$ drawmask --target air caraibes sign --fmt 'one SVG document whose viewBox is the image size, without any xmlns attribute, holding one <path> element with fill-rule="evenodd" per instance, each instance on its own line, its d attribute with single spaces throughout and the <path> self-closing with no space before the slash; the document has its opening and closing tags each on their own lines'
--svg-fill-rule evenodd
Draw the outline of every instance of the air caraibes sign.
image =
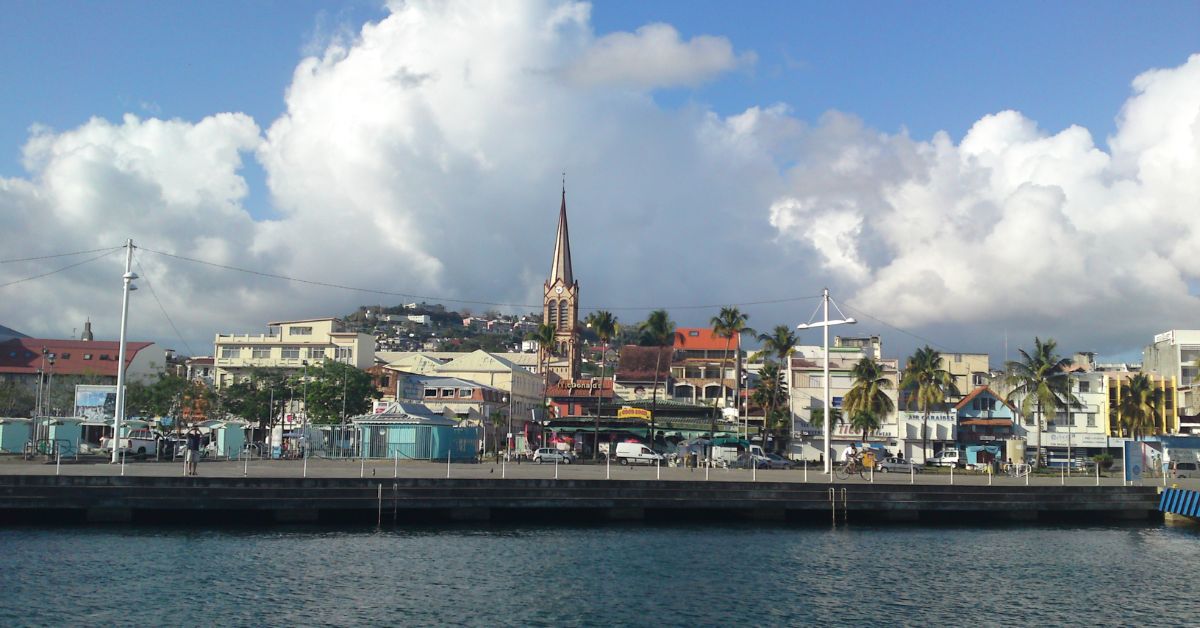
<svg viewBox="0 0 1200 628">
<path fill-rule="evenodd" d="M 631 419 L 650 420 L 651 416 L 650 410 L 641 408 L 623 407 L 618 409 L 617 414 L 617 419 Z"/>
</svg>

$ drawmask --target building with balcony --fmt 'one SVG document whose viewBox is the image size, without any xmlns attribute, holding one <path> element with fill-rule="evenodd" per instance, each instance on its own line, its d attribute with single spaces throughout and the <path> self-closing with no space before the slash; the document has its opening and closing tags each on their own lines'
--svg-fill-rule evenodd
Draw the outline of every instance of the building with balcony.
<svg viewBox="0 0 1200 628">
<path fill-rule="evenodd" d="M 737 365 L 740 352 L 740 335 L 727 339 L 716 335 L 712 329 L 681 327 L 676 330 L 675 349 L 670 370 L 674 385 L 673 399 L 694 404 L 716 405 L 723 408 L 734 406 Z"/>
<path fill-rule="evenodd" d="M 1143 349 L 1143 372 L 1154 375 L 1172 384 L 1175 389 L 1175 407 L 1179 409 L 1179 413 L 1188 419 L 1188 423 L 1200 423 L 1200 330 L 1171 330 L 1155 335 L 1153 343 Z"/>
<path fill-rule="evenodd" d="M 351 365 L 359 369 L 366 369 L 374 364 L 374 337 L 368 334 L 345 331 L 337 318 L 319 318 L 268 323 L 268 331 L 264 334 L 217 334 L 214 343 L 214 384 L 218 389 L 244 379 L 251 368 L 278 368 L 299 370 L 308 365 L 317 365 L 328 359 Z"/>
<path fill-rule="evenodd" d="M 885 377 L 893 384 L 887 394 L 899 409 L 897 385 L 899 381 L 898 361 L 894 359 L 883 359 L 879 336 L 863 337 L 845 337 L 837 336 L 829 351 L 830 394 L 831 406 L 836 413 L 841 409 L 843 399 L 853 385 L 851 370 L 861 359 L 869 357 L 882 364 Z M 790 361 L 790 385 L 792 410 L 796 420 L 796 432 L 807 435 L 814 434 L 813 412 L 823 407 L 824 383 L 824 346 L 798 345 Z M 875 436 L 884 446 L 897 445 L 896 438 L 902 431 L 897 424 L 897 416 L 893 415 L 881 418 L 881 425 Z M 845 445 L 845 441 L 862 441 L 862 434 L 836 423 L 831 425 L 831 437 L 833 441 L 832 446 L 837 453 Z M 805 457 L 816 458 L 820 453 L 819 446 L 815 452 L 804 452 Z"/>
</svg>

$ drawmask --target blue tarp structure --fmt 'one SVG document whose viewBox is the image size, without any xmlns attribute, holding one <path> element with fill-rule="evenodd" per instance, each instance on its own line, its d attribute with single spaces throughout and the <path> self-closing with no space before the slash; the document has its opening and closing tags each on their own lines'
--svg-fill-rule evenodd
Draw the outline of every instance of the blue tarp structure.
<svg viewBox="0 0 1200 628">
<path fill-rule="evenodd" d="M 1001 450 L 999 446 L 989 445 L 972 445 L 966 447 L 966 463 L 970 465 L 976 465 L 988 462 L 987 458 L 982 463 L 979 459 L 979 454 L 982 453 L 990 454 L 990 459 L 994 459 L 1000 457 Z"/>
</svg>

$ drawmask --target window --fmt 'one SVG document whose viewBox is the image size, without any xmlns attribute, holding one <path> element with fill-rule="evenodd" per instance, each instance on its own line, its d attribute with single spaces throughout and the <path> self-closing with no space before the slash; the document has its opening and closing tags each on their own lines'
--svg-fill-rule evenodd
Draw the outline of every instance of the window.
<svg viewBox="0 0 1200 628">
<path fill-rule="evenodd" d="M 281 348 L 281 359 L 300 359 L 300 347 L 290 346 L 286 346 Z"/>
<path fill-rule="evenodd" d="M 312 335 L 312 326 L 298 327 L 293 326 L 288 328 L 289 330 L 289 335 L 294 336 L 307 336 Z"/>
<path fill-rule="evenodd" d="M 83 356 L 84 361 L 85 360 L 91 360 L 93 356 L 89 353 L 85 353 Z M 224 355 L 224 350 L 230 349 L 227 347 L 223 349 L 223 353 L 222 357 L 233 357 Z"/>
<path fill-rule="evenodd" d="M 234 346 L 225 346 L 221 348 L 221 358 L 236 358 L 240 357 L 240 347 Z M 91 359 L 91 354 L 86 354 L 84 359 Z"/>
<path fill-rule="evenodd" d="M 699 331 L 695 330 L 689 330 L 688 334 L 690 338 L 691 337 L 699 337 Z"/>
<path fill-rule="evenodd" d="M 252 347 L 252 358 L 257 359 L 270 359 L 270 347 Z"/>
<path fill-rule="evenodd" d="M 109 359 L 109 355 L 107 354 L 100 354 L 99 359 L 100 360 L 107 360 Z"/>
<path fill-rule="evenodd" d="M 460 398 L 469 398 L 473 395 L 471 389 L 467 388 L 461 388 L 457 391 Z"/>
<path fill-rule="evenodd" d="M 308 358 L 311 360 L 315 359 L 316 360 L 323 361 L 325 358 L 325 348 L 321 347 L 310 347 L 308 350 Z"/>
<path fill-rule="evenodd" d="M 385 388 L 390 387 L 390 376 L 384 374 L 381 379 L 381 386 Z"/>
<path fill-rule="evenodd" d="M 1086 427 L 1096 427 L 1096 413 L 1090 412 L 1086 414 Z"/>
<path fill-rule="evenodd" d="M 433 398 L 437 397 L 438 391 L 436 388 L 424 388 L 424 397 L 429 398 Z"/>
<path fill-rule="evenodd" d="M 1090 382 L 1086 381 L 1079 381 L 1079 393 L 1085 393 L 1090 392 Z"/>
<path fill-rule="evenodd" d="M 353 347 L 335 347 L 335 360 L 346 362 L 353 360 Z"/>
<path fill-rule="evenodd" d="M 441 397 L 445 398 L 454 397 L 454 388 L 441 388 Z"/>
<path fill-rule="evenodd" d="M 61 359 L 70 359 L 71 355 L 70 353 L 63 353 L 61 357 L 63 358 Z"/>
</svg>

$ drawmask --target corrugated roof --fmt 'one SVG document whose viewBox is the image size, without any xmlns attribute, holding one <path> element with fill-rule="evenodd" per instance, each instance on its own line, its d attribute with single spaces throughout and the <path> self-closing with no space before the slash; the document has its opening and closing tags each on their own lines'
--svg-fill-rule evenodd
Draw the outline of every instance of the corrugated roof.
<svg viewBox="0 0 1200 628">
<path fill-rule="evenodd" d="M 60 375 L 77 375 L 116 376 L 120 342 L 21 338 L 17 338 L 0 343 L 0 373 L 23 374 L 35 374 L 42 366 L 42 348 L 55 355 L 53 373 Z M 154 344 L 149 342 L 126 342 L 126 368 L 139 351 Z M 47 371 L 51 367 L 47 361 Z"/>
<path fill-rule="evenodd" d="M 445 373 L 460 372 L 510 372 L 514 370 L 525 370 L 524 368 L 505 359 L 481 350 L 477 350 L 437 367 L 436 371 Z"/>
</svg>

